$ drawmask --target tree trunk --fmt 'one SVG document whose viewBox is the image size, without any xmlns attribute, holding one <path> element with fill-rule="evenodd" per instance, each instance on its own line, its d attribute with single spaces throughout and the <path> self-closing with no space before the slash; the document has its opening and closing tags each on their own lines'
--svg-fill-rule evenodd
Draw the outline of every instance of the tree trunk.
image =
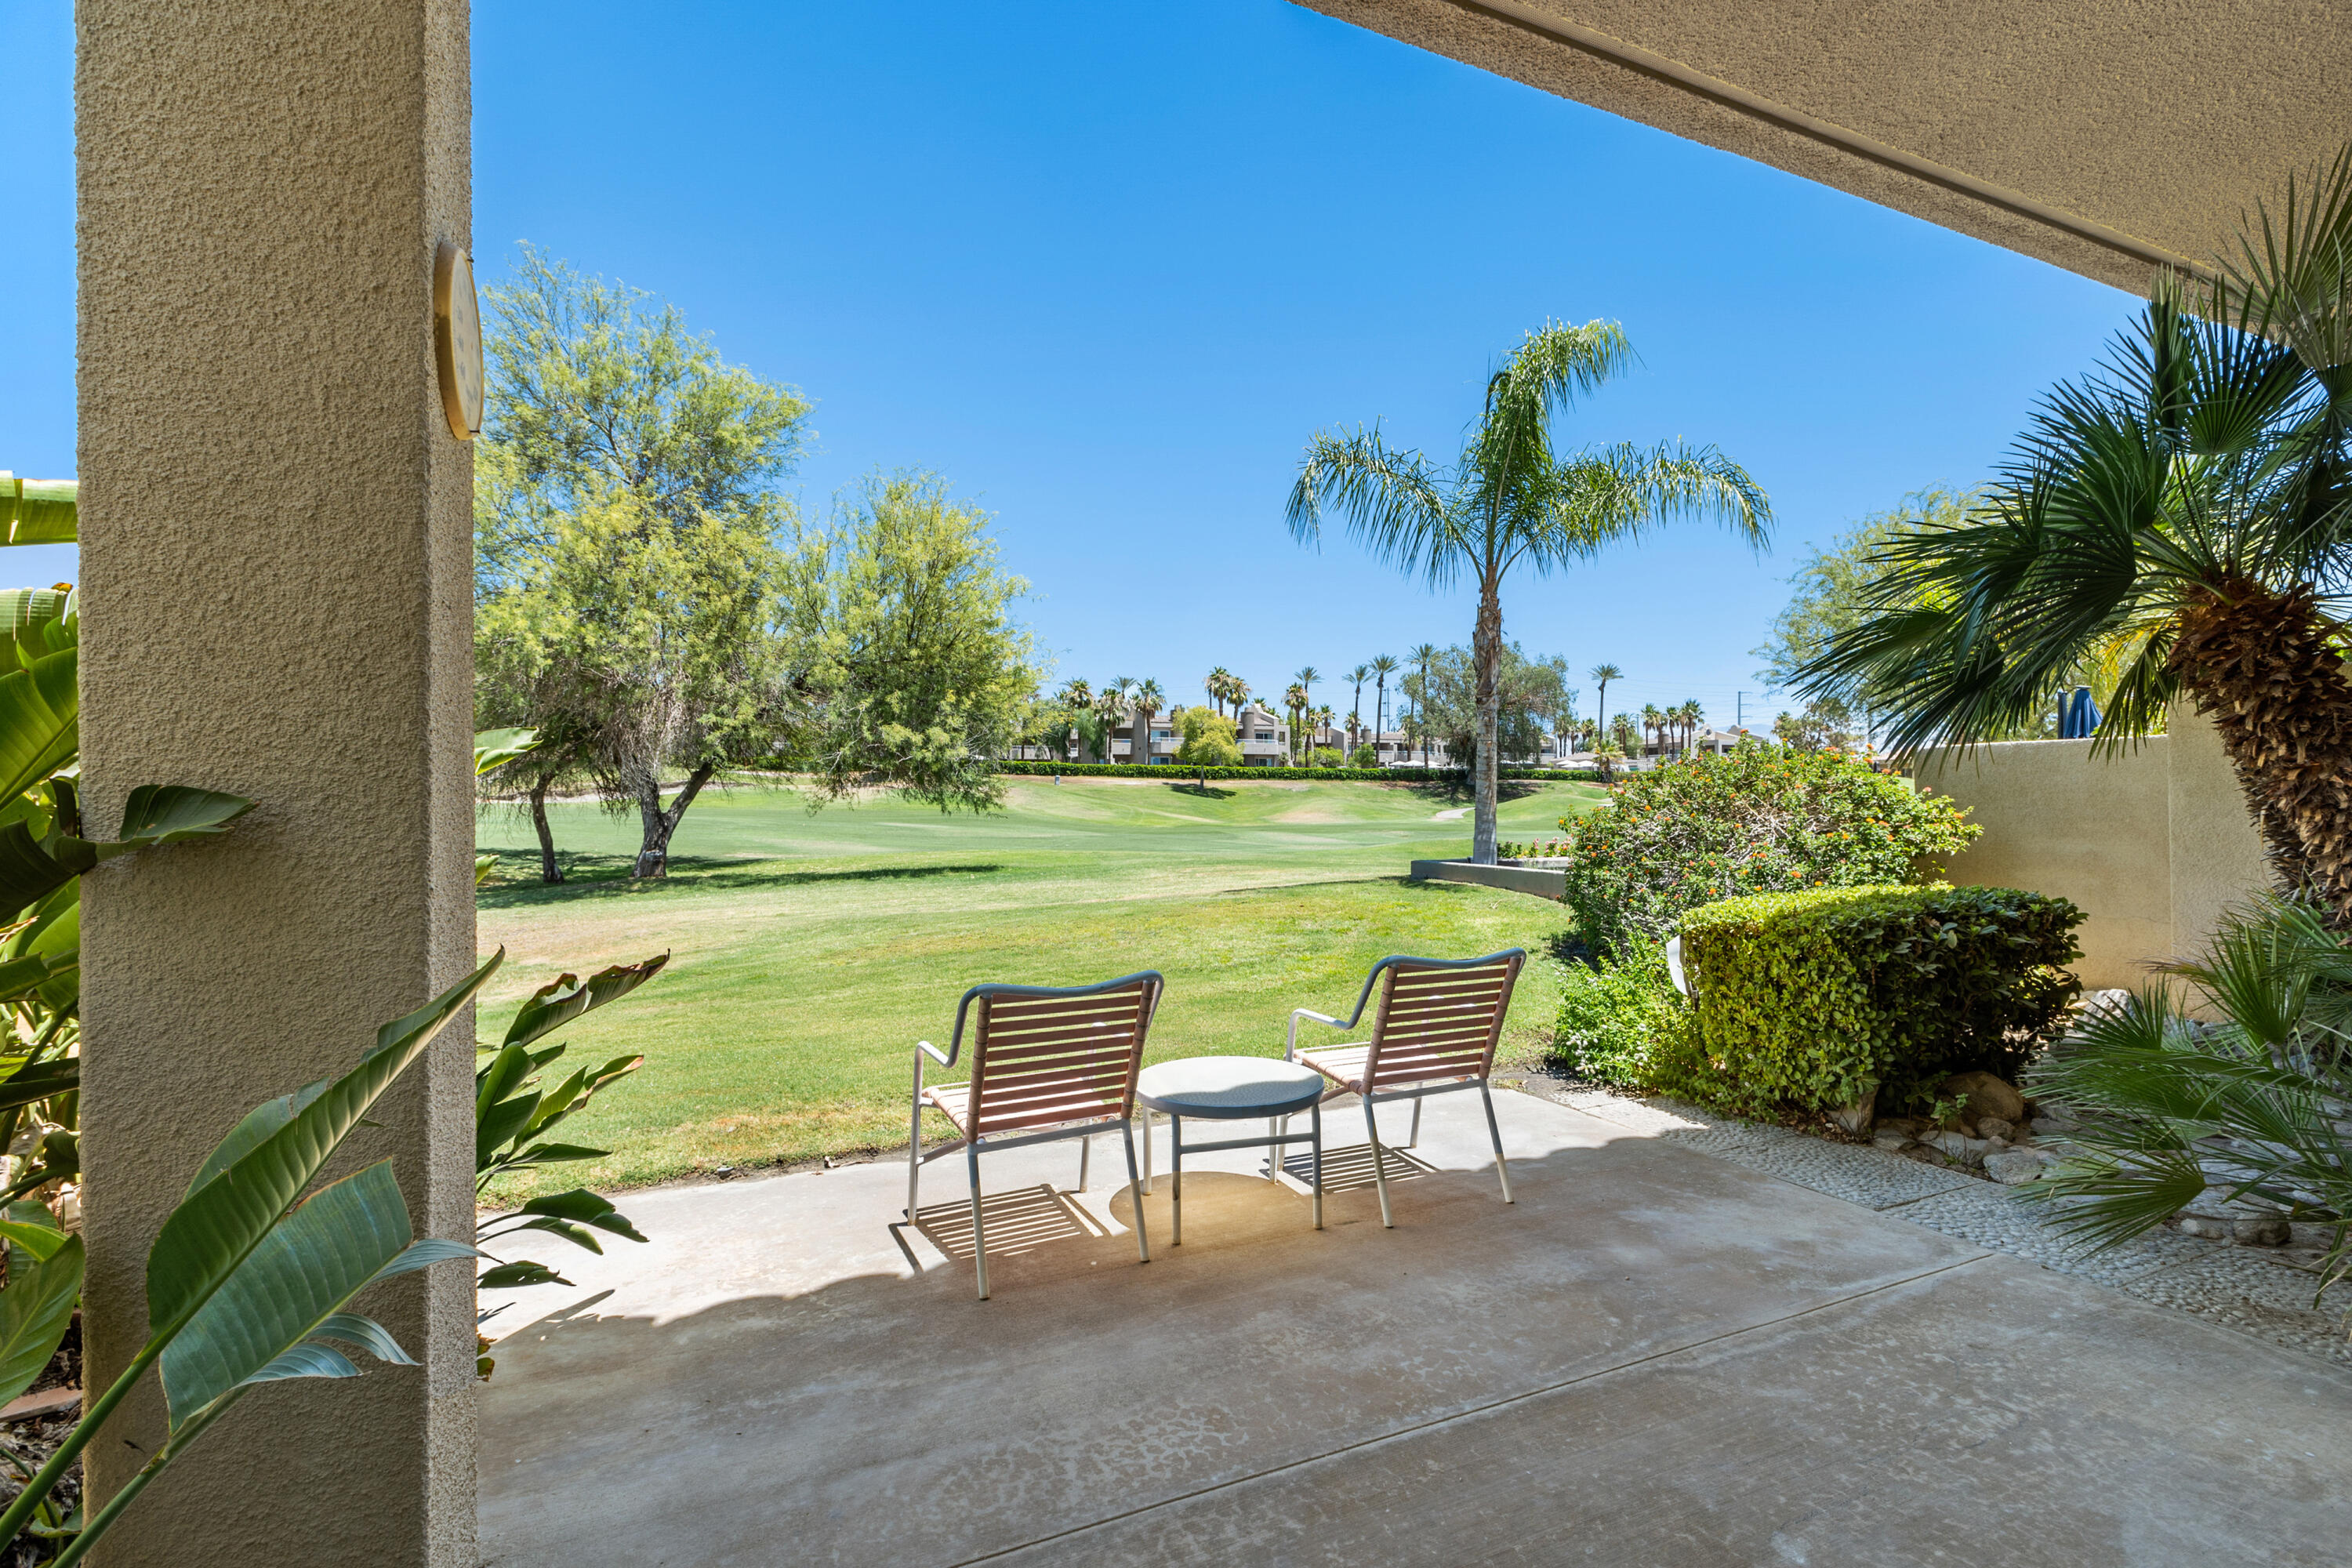
<svg viewBox="0 0 2352 1568">
<path fill-rule="evenodd" d="M 543 774 L 537 777 L 530 793 L 530 814 L 541 848 L 542 883 L 559 885 L 566 880 L 557 861 L 551 827 L 545 807 L 545 795 L 551 783 L 550 777 Z"/>
<path fill-rule="evenodd" d="M 2319 613 L 2306 587 L 2281 596 L 2251 583 L 2224 583 L 2183 612 L 2172 660 L 2199 711 L 2210 719 L 2237 773 L 2282 889 L 2320 900 L 2336 930 L 2352 930 L 2352 684 L 2330 637 L 2331 623 Z"/>
<path fill-rule="evenodd" d="M 716 763 L 705 763 L 694 770 L 670 807 L 666 810 L 660 805 L 660 789 L 657 770 L 638 797 L 644 834 L 643 842 L 632 871 L 632 879 L 666 878 L 668 845 L 682 816 L 715 772 Z"/>
<path fill-rule="evenodd" d="M 1475 667 L 1475 700 L 1477 713 L 1477 753 L 1475 760 L 1473 864 L 1491 865 L 1496 862 L 1496 816 L 1498 791 L 1498 683 L 1501 619 L 1497 586 L 1489 584 L 1483 586 L 1474 635 L 1473 655 Z"/>
</svg>

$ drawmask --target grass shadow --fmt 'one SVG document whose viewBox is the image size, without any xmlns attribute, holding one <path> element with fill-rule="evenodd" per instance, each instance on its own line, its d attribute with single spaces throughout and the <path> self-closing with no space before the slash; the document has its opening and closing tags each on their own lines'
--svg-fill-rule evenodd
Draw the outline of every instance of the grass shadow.
<svg viewBox="0 0 2352 1568">
<path fill-rule="evenodd" d="M 518 879 L 486 886 L 478 890 L 478 908 L 493 909 L 543 904 L 572 898 L 654 895 L 666 891 L 718 889 L 774 888 L 912 879 L 955 875 L 989 875 L 1005 869 L 1000 862 L 985 862 L 874 867 L 828 870 L 773 869 L 774 862 L 672 856 L 667 877 L 633 881 L 634 856 L 558 855 L 558 862 L 567 879 L 558 885 L 536 880 L 537 851 L 486 850 L 520 865 Z"/>
<path fill-rule="evenodd" d="M 1192 796 L 1196 798 L 1223 801 L 1234 798 L 1239 792 L 1234 790 L 1215 787 L 1198 781 L 1190 783 L 1175 784 L 1169 786 L 1172 793 Z"/>
<path fill-rule="evenodd" d="M 1467 776 L 1440 781 L 1411 781 L 1404 786 L 1420 798 L 1448 805 L 1470 805 L 1475 799 L 1475 794 Z M 1497 804 L 1513 802 L 1539 793 L 1547 784 L 1529 781 L 1506 779 L 1498 782 Z"/>
</svg>

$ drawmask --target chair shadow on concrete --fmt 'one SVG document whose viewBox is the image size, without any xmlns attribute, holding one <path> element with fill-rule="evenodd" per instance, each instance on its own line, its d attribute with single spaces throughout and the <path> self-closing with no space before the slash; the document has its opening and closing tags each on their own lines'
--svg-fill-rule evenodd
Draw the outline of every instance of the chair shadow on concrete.
<svg viewBox="0 0 2352 1568">
<path fill-rule="evenodd" d="M 983 1194 L 981 1207 L 992 1259 L 1031 1252 L 1058 1242 L 1095 1242 L 1116 1234 L 1072 1194 L 1045 1183 L 1032 1186 Z M 974 1258 L 971 1204 L 968 1197 L 923 1206 L 916 1213 L 911 1227 L 951 1261 L 969 1265 Z M 889 1226 L 895 1235 L 908 1226 L 902 1220 Z"/>
</svg>

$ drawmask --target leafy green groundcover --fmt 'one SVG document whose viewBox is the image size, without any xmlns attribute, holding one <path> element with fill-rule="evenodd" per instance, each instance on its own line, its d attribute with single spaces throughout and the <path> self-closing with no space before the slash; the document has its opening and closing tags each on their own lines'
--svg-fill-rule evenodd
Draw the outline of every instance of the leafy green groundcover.
<svg viewBox="0 0 2352 1568">
<path fill-rule="evenodd" d="M 1325 767 L 1198 767 L 1185 764 L 1081 763 L 1006 761 L 995 764 L 1001 774 L 1135 777 L 1150 777 L 1178 781 L 1202 776 L 1216 780 L 1250 779 L 1467 784 L 1467 773 L 1458 769 L 1396 767 L 1370 768 Z M 1580 782 L 1597 782 L 1601 776 L 1596 771 L 1520 767 L 1498 770 L 1503 779 Z"/>
<path fill-rule="evenodd" d="M 1681 921 L 1684 965 L 1695 1001 L 1696 1052 L 1670 1052 L 1664 1089 L 1735 1109 L 1822 1110 L 1853 1104 L 1875 1088 L 1881 1107 L 1917 1103 L 1946 1073 L 1982 1068 L 2011 1080 L 2049 1037 L 2079 991 L 2079 982 L 2063 967 L 2080 955 L 2073 932 L 2084 914 L 2064 899 L 2014 889 L 1939 885 L 1810 889 L 1728 900 L 1692 910 Z"/>
</svg>

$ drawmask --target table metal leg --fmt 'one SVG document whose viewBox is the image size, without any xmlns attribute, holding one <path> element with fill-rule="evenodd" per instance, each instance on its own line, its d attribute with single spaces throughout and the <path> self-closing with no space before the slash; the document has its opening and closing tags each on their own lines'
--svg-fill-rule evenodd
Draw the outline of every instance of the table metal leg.
<svg viewBox="0 0 2352 1568">
<path fill-rule="evenodd" d="M 1079 1141 L 1081 1152 L 1076 1191 L 1082 1193 L 1087 1190 L 1091 1146 L 1091 1133 L 1081 1137 Z"/>
<path fill-rule="evenodd" d="M 1310 1110 L 1312 1140 L 1310 1144 L 1314 1224 L 1318 1231 L 1324 1228 L 1322 1166 L 1322 1146 L 1319 1101 Z"/>
<path fill-rule="evenodd" d="M 1181 1163 L 1182 1146 L 1181 1118 L 1171 1115 L 1171 1246 L 1181 1246 Z"/>
</svg>

